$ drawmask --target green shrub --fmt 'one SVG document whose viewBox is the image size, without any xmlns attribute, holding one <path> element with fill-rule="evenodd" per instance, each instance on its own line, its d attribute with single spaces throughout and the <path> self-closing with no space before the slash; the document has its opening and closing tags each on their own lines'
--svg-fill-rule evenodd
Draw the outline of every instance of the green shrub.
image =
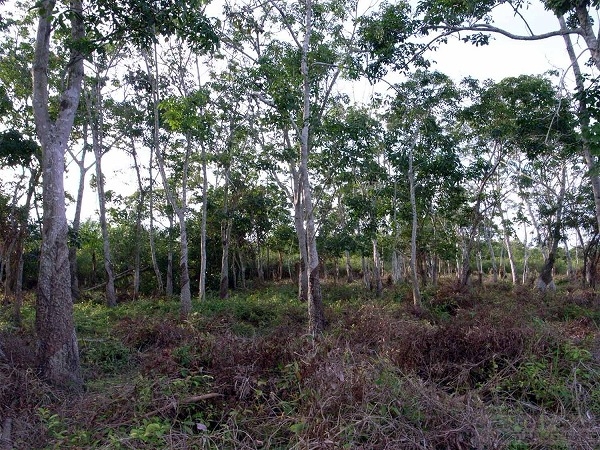
<svg viewBox="0 0 600 450">
<path fill-rule="evenodd" d="M 80 339 L 80 351 L 82 364 L 88 368 L 100 370 L 103 374 L 114 374 L 120 372 L 130 364 L 131 356 L 131 350 L 118 340 L 109 338 L 107 339 Z"/>
</svg>

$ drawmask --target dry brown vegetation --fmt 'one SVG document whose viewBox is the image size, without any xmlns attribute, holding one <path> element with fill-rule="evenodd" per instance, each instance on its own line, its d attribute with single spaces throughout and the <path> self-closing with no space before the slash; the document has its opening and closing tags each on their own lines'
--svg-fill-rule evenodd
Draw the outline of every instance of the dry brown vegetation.
<svg viewBox="0 0 600 450">
<path fill-rule="evenodd" d="M 384 299 L 376 300 L 360 293 L 360 286 L 327 286 L 327 332 L 315 342 L 307 335 L 305 306 L 296 302 L 292 286 L 283 285 L 241 295 L 226 301 L 210 300 L 199 306 L 188 321 L 179 323 L 176 302 L 151 300 L 124 303 L 111 311 L 92 299 L 75 307 L 82 359 L 87 381 L 87 392 L 78 396 L 52 389 L 38 379 L 33 368 L 31 308 L 26 309 L 23 329 L 13 329 L 3 322 L 0 376 L 0 425 L 11 427 L 10 441 L 4 448 L 86 448 L 340 449 L 595 449 L 600 441 L 600 295 L 565 284 L 555 295 L 544 297 L 525 288 L 488 284 L 467 294 L 455 292 L 450 283 L 435 291 L 425 291 L 425 308 L 415 312 L 404 289 L 387 288 Z"/>
</svg>

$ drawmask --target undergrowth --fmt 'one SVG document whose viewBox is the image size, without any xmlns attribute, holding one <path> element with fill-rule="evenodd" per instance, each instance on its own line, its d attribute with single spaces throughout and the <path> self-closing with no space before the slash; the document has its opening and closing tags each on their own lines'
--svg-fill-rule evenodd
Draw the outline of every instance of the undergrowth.
<svg viewBox="0 0 600 450">
<path fill-rule="evenodd" d="M 596 293 L 566 286 L 552 296 L 543 296 L 521 287 L 515 289 L 505 284 L 485 285 L 468 293 L 455 292 L 450 284 L 426 291 L 424 308 L 415 310 L 405 287 L 386 287 L 384 298 L 375 299 L 358 285 L 325 286 L 327 333 L 315 340 L 306 334 L 307 320 L 306 305 L 297 300 L 293 285 L 272 286 L 235 295 L 225 300 L 211 298 L 197 305 L 185 322 L 179 319 L 179 305 L 172 300 L 140 299 L 109 309 L 94 297 L 75 305 L 75 316 L 87 391 L 77 396 L 50 388 L 35 375 L 32 299 L 25 304 L 22 328 L 10 327 L 9 312 L 2 311 L 0 334 L 3 357 L 0 363 L 0 426 L 11 420 L 13 448 L 179 449 L 594 449 L 600 440 L 600 340 L 598 330 L 600 304 Z"/>
</svg>

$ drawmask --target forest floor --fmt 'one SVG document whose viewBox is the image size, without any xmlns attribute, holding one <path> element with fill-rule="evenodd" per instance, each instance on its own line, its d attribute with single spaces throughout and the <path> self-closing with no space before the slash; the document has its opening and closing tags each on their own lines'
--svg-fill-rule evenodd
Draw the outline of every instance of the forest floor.
<svg viewBox="0 0 600 450">
<path fill-rule="evenodd" d="M 502 282 L 474 288 L 469 294 L 457 294 L 448 282 L 437 290 L 425 289 L 423 310 L 415 311 L 407 288 L 387 286 L 383 298 L 376 299 L 359 284 L 325 284 L 324 289 L 328 329 L 317 341 L 307 335 L 307 307 L 296 300 L 294 286 L 288 282 L 232 295 L 227 301 L 211 298 L 196 307 L 187 321 L 179 321 L 177 300 L 144 299 L 125 302 L 109 310 L 96 297 L 75 304 L 76 322 L 86 386 L 84 394 L 72 394 L 51 388 L 35 376 L 34 364 L 33 299 L 25 303 L 23 327 L 16 329 L 9 326 L 7 310 L 0 315 L 0 340 L 5 357 L 0 362 L 0 426 L 10 427 L 12 444 L 0 443 L 3 449 L 444 449 L 600 449 L 600 294 L 563 281 L 555 294 L 543 296 L 534 291 Z"/>
</svg>

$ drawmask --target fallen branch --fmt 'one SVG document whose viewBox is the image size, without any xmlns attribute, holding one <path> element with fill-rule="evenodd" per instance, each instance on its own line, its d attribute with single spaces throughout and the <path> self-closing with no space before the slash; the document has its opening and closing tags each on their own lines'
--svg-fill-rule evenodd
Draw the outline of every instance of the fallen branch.
<svg viewBox="0 0 600 450">
<path fill-rule="evenodd" d="M 124 271 L 120 273 L 115 276 L 114 281 L 116 281 L 129 275 L 135 271 L 135 268 L 131 268 Z M 91 287 L 84 289 L 83 292 L 87 292 L 102 288 L 106 286 L 106 281 Z M 140 269 L 140 273 L 147 271 L 151 268 L 150 266 L 146 266 L 146 267 Z"/>
</svg>

